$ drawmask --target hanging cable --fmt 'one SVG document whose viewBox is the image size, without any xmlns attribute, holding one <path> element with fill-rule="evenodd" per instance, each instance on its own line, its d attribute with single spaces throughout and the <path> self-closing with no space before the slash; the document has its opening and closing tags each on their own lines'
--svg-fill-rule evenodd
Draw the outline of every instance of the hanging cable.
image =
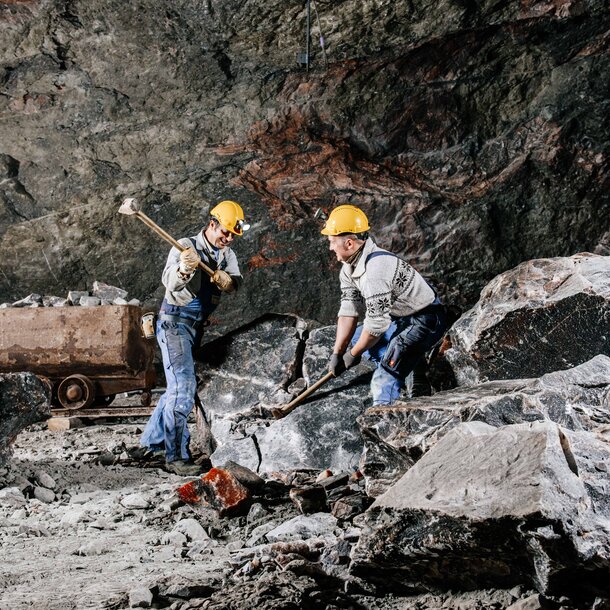
<svg viewBox="0 0 610 610">
<path fill-rule="evenodd" d="M 319 33 L 319 43 L 323 53 L 325 69 L 327 66 L 327 57 L 325 47 L 325 40 L 322 32 L 321 27 L 319 16 L 317 9 L 317 4 L 315 0 L 313 0 L 313 4 L 314 10 L 316 17 Z"/>
</svg>

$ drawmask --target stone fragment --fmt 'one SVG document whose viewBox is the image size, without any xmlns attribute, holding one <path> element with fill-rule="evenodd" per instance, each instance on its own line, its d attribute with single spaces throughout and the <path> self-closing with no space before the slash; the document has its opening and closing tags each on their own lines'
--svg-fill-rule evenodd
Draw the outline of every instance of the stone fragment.
<svg viewBox="0 0 610 610">
<path fill-rule="evenodd" d="M 330 537 L 334 536 L 334 528 L 336 527 L 337 521 L 333 516 L 327 513 L 316 513 L 316 514 L 305 516 L 298 516 L 283 523 L 266 534 L 267 539 L 271 542 L 277 542 L 301 540 L 305 540 L 316 537 Z"/>
<path fill-rule="evenodd" d="M 26 297 L 13 303 L 12 302 L 12 307 L 23 307 L 42 306 L 42 297 L 40 294 L 32 293 Z"/>
<path fill-rule="evenodd" d="M 373 499 L 363 494 L 355 494 L 351 495 L 345 496 L 336 501 L 332 506 L 331 514 L 339 520 L 342 521 L 351 519 L 355 516 L 364 512 L 372 503 Z"/>
<path fill-rule="evenodd" d="M 240 483 L 253 492 L 261 491 L 265 484 L 265 480 L 253 471 L 230 460 L 224 464 L 223 469 L 231 473 Z"/>
<path fill-rule="evenodd" d="M 19 432 L 29 425 L 47 419 L 50 415 L 50 390 L 47 384 L 31 373 L 9 373 L 0 375 L 0 467 L 7 463 L 11 450 L 10 445 Z"/>
<path fill-rule="evenodd" d="M 297 507 L 302 514 L 310 514 L 328 511 L 327 498 L 324 488 L 319 485 L 313 485 L 304 487 L 290 489 L 289 495 L 290 499 Z"/>
<path fill-rule="evenodd" d="M 65 298 L 53 296 L 44 296 L 42 299 L 42 305 L 45 307 L 61 307 L 68 306 L 69 304 L 68 300 Z"/>
<path fill-rule="evenodd" d="M 164 579 L 158 584 L 159 590 L 159 594 L 164 597 L 176 597 L 191 600 L 194 598 L 207 598 L 220 584 L 220 577 L 214 573 L 203 574 L 198 578 L 196 582 L 185 581 L 184 577 L 179 576 L 175 576 Z"/>
<path fill-rule="evenodd" d="M 128 305 L 128 301 L 125 299 L 119 297 L 119 298 L 114 299 L 112 302 L 112 304 L 117 305 Z"/>
<path fill-rule="evenodd" d="M 605 526 L 610 512 L 610 501 L 604 491 L 610 487 L 607 475 L 594 471 L 593 462 L 602 457 L 610 461 L 610 449 L 595 433 L 581 431 L 570 431 L 547 420 L 495 428 L 482 422 L 464 424 L 449 432 L 363 515 L 364 532 L 353 552 L 352 574 L 391 590 L 411 594 L 417 591 L 465 590 L 479 588 L 505 588 L 526 583 L 545 595 L 586 595 L 605 590 L 610 579 L 610 530 Z"/>
<path fill-rule="evenodd" d="M 56 483 L 54 479 L 47 473 L 43 471 L 38 471 L 35 476 L 40 485 L 48 489 L 55 489 Z"/>
<path fill-rule="evenodd" d="M 27 501 L 20 489 L 17 487 L 6 487 L 0 490 L 0 503 L 4 505 L 12 506 L 17 507 L 25 506 L 27 503 Z"/>
<path fill-rule="evenodd" d="M 129 608 L 148 608 L 152 607 L 153 599 L 153 595 L 150 589 L 143 587 L 138 587 L 129 591 Z"/>
<path fill-rule="evenodd" d="M 118 298 L 127 299 L 128 293 L 126 290 L 97 281 L 94 280 L 91 295 L 97 297 L 101 300 L 112 301 Z"/>
<path fill-rule="evenodd" d="M 541 598 L 539 594 L 535 594 L 526 598 L 519 600 L 508 607 L 507 610 L 540 610 L 544 607 L 541 601 Z"/>
<path fill-rule="evenodd" d="M 344 472 L 338 474 L 327 477 L 320 481 L 319 480 L 319 485 L 327 491 L 331 490 L 338 487 L 346 485 L 348 483 L 350 475 L 349 473 Z"/>
<path fill-rule="evenodd" d="M 86 307 L 93 307 L 101 305 L 101 301 L 98 297 L 92 296 L 85 296 L 81 297 L 78 304 L 81 306 Z"/>
<path fill-rule="evenodd" d="M 268 512 L 263 506 L 263 505 L 257 502 L 257 503 L 252 504 L 247 516 L 247 523 L 253 523 L 268 516 Z"/>
<path fill-rule="evenodd" d="M 146 509 L 150 508 L 150 502 L 143 494 L 139 493 L 132 493 L 134 494 L 129 494 L 120 499 L 120 504 L 126 508 L 131 509 Z"/>
<path fill-rule="evenodd" d="M 68 302 L 72 305 L 79 305 L 81 298 L 90 296 L 90 293 L 87 291 L 69 291 L 67 297 Z"/>
<path fill-rule="evenodd" d="M 548 374 L 538 379 L 508 380 L 491 382 L 468 388 L 461 388 L 409 401 L 399 401 L 388 407 L 371 407 L 358 419 L 365 445 L 360 467 L 366 478 L 366 490 L 369 495 L 378 496 L 401 477 L 415 462 L 447 433 L 461 423 L 474 420 L 483 421 L 495 426 L 535 421 L 551 420 L 569 429 L 598 430 L 610 422 L 607 406 L 607 396 L 610 389 L 610 358 L 602 355 L 572 369 Z"/>
<path fill-rule="evenodd" d="M 210 538 L 201 525 L 195 518 L 187 518 L 179 521 L 175 526 L 174 530 L 182 533 L 186 536 L 188 541 L 202 541 L 209 540 Z"/>
<path fill-rule="evenodd" d="M 141 306 L 141 302 L 139 299 L 133 298 L 128 301 L 128 305 L 131 305 L 139 307 Z"/>
<path fill-rule="evenodd" d="M 538 377 L 548 373 L 577 366 L 600 354 L 610 355 L 610 342 L 607 337 L 610 326 L 610 257 L 583 253 L 568 257 L 530 260 L 494 278 L 483 290 L 479 302 L 455 323 L 450 332 L 452 348 L 445 352 L 460 385 L 472 385 L 490 380 Z"/>
<path fill-rule="evenodd" d="M 185 502 L 191 504 L 197 504 L 204 499 L 210 506 L 218 511 L 220 516 L 234 516 L 247 513 L 252 501 L 250 492 L 228 471 L 218 468 L 212 468 L 208 473 L 199 479 L 190 482 L 182 486 L 177 490 L 180 498 Z"/>
<path fill-rule="evenodd" d="M 42 502 L 47 503 L 52 503 L 55 499 L 55 494 L 52 490 L 42 487 L 34 486 L 34 497 Z"/>
</svg>

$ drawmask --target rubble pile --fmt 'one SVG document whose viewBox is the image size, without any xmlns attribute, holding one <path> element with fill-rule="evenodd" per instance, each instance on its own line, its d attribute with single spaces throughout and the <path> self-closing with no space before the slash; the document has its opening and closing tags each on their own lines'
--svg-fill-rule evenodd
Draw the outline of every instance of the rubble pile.
<svg viewBox="0 0 610 610">
<path fill-rule="evenodd" d="M 128 292 L 120 288 L 97 281 L 93 281 L 92 291 L 69 291 L 65 298 L 47 295 L 43 296 L 37 293 L 33 293 L 22 299 L 11 303 L 4 303 L 0 304 L 0 308 L 20 307 L 54 307 L 77 306 L 123 305 L 132 305 L 141 306 L 141 301 L 135 298 L 128 299 Z"/>
<path fill-rule="evenodd" d="M 222 493 L 216 495 L 216 509 L 203 498 L 186 505 L 180 498 L 179 490 L 198 479 L 185 480 L 150 464 L 141 464 L 131 456 L 134 447 L 129 444 L 142 430 L 137 424 L 123 424 L 52 433 L 40 427 L 32 427 L 17 438 L 15 458 L 9 471 L 4 471 L 0 493 L 1 582 L 4 586 L 0 607 L 69 608 L 77 589 L 81 607 L 125 608 L 130 607 L 186 609 L 269 608 L 393 608 L 403 610 L 442 607 L 510 609 L 557 607 L 552 597 L 540 595 L 527 586 L 457 592 L 441 591 L 394 597 L 385 590 L 375 592 L 374 578 L 355 574 L 351 565 L 360 541 L 369 529 L 364 512 L 372 500 L 366 495 L 362 479 L 356 473 L 306 470 L 270 474 L 264 478 L 230 462 L 217 470 L 238 472 L 251 504 L 238 515 L 220 517 Z M 317 486 L 324 491 L 326 502 L 311 513 L 293 496 Z M 114 464 L 104 466 L 102 456 L 115 455 Z M 40 574 L 45 574 L 45 588 L 35 586 Z M 351 498 L 352 511 L 346 514 L 341 507 Z M 568 600 L 563 600 L 564 610 L 577 610 Z M 69 576 L 71 587 L 64 587 Z"/>
<path fill-rule="evenodd" d="M 167 472 L 162 458 L 149 455 L 136 445 L 142 427 L 133 423 L 51 433 L 34 425 L 16 438 L 14 461 L 0 470 L 0 582 L 5 586 L 2 602 L 12 609 L 24 600 L 36 607 L 68 608 L 69 592 L 42 603 L 35 574 L 45 574 L 45 584 L 54 589 L 69 574 L 87 606 L 173 608 L 384 608 L 407 610 L 442 608 L 516 610 L 608 608 L 610 589 L 610 358 L 595 341 L 579 347 L 583 362 L 536 376 L 485 381 L 424 397 L 366 409 L 371 363 L 364 363 L 323 387 L 284 419 L 271 418 L 272 407 L 286 403 L 324 374 L 334 335 L 333 327 L 319 327 L 293 316 L 269 315 L 232 334 L 205 344 L 197 367 L 201 413 L 190 423 L 192 439 L 204 435 L 199 447 L 206 468 L 200 477 L 184 479 Z M 598 303 L 577 311 L 581 325 L 601 331 Z M 457 358 L 452 361 L 457 379 L 468 379 L 472 365 Z M 538 326 L 523 324 L 520 338 L 526 345 L 538 337 Z M 545 313 L 560 328 L 566 309 L 550 306 Z M 521 293 L 537 295 L 536 288 L 553 280 L 535 277 L 532 288 L 522 285 Z M 587 299 L 593 280 L 574 292 L 570 299 Z M 478 370 L 491 369 L 479 352 Z"/>
</svg>

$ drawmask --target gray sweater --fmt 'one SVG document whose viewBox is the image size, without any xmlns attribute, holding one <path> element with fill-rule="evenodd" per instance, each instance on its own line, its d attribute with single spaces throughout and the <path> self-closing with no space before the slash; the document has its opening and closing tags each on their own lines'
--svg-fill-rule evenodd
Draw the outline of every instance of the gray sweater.
<svg viewBox="0 0 610 610">
<path fill-rule="evenodd" d="M 191 302 L 197 295 L 201 286 L 202 271 L 198 269 L 192 274 L 186 278 L 179 274 L 180 254 L 176 248 L 172 247 L 162 274 L 162 282 L 166 289 L 165 296 L 166 301 L 173 305 L 184 306 Z M 213 269 L 219 268 L 231 275 L 237 288 L 242 279 L 235 253 L 228 247 L 220 250 L 213 248 L 201 232 L 196 236 L 191 237 L 195 240 L 197 252 L 204 254 L 204 262 Z M 187 247 L 192 247 L 192 243 L 189 238 L 181 238 L 178 243 Z"/>
<path fill-rule="evenodd" d="M 343 263 L 340 275 L 341 293 L 341 305 L 338 316 L 357 317 L 364 313 L 364 329 L 374 336 L 382 335 L 391 324 L 390 316 L 401 317 L 415 313 L 431 304 L 435 298 L 434 292 L 421 275 L 409 264 L 396 256 L 390 254 L 376 255 L 366 262 L 369 255 L 374 252 L 388 252 L 378 247 L 369 237 L 366 242 L 360 255 L 355 263 Z"/>
</svg>

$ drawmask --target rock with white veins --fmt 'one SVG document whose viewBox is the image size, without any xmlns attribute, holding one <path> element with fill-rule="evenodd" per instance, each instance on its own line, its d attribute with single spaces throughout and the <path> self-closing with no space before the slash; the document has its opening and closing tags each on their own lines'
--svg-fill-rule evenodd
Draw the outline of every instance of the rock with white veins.
<svg viewBox="0 0 610 610">
<path fill-rule="evenodd" d="M 490 380 L 534 377 L 579 365 L 599 354 L 610 355 L 610 257 L 582 253 L 569 257 L 530 260 L 497 276 L 484 288 L 476 305 L 456 322 L 450 332 L 452 347 L 446 353 L 459 385 L 472 385 Z"/>
</svg>

